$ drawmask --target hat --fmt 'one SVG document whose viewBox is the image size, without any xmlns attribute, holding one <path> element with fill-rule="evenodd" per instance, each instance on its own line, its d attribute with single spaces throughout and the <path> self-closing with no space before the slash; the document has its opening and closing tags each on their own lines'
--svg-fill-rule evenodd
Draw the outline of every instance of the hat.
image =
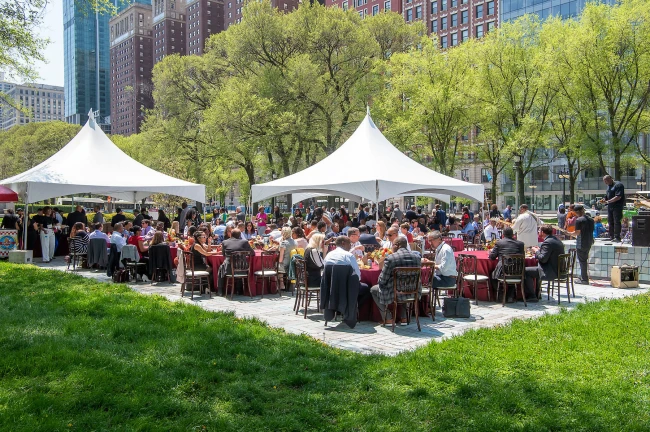
<svg viewBox="0 0 650 432">
<path fill-rule="evenodd" d="M 575 212 L 576 211 L 580 211 L 584 210 L 584 206 L 580 204 L 576 204 L 574 207 Z"/>
<path fill-rule="evenodd" d="M 24 211 L 23 208 L 17 208 L 16 211 L 19 212 L 20 211 Z"/>
</svg>

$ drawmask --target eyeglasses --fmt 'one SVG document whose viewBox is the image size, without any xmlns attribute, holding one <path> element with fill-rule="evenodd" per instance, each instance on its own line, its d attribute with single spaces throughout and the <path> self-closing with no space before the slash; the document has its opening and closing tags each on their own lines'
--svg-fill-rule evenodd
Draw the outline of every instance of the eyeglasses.
<svg viewBox="0 0 650 432">
<path fill-rule="evenodd" d="M 386 236 L 388 237 L 392 237 L 398 235 L 394 233 L 387 233 Z"/>
</svg>

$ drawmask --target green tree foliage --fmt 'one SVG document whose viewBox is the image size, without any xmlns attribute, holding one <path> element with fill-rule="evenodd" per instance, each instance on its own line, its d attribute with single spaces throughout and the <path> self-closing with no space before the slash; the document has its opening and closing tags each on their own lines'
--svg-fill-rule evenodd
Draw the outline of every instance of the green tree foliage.
<svg viewBox="0 0 650 432">
<path fill-rule="evenodd" d="M 6 131 L 0 132 L 0 171 L 0 178 L 4 179 L 20 173 L 34 167 L 48 158 L 65 146 L 80 130 L 80 126 L 57 121 L 34 123 L 14 127 Z"/>
</svg>

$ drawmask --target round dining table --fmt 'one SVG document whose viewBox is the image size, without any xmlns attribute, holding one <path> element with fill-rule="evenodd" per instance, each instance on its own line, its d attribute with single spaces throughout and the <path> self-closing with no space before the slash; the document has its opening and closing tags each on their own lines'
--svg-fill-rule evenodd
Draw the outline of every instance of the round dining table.
<svg viewBox="0 0 650 432">
<path fill-rule="evenodd" d="M 492 274 L 496 267 L 498 262 L 497 258 L 493 260 L 489 258 L 489 251 L 465 251 L 461 252 L 455 252 L 456 257 L 461 254 L 475 256 L 477 259 L 477 274 L 488 276 L 492 282 Z M 477 291 L 478 300 L 484 301 L 488 301 L 487 290 L 483 289 L 485 285 L 479 285 Z M 471 288 L 469 284 L 464 284 L 463 291 L 463 295 L 468 298 L 473 298 L 473 293 L 471 292 Z M 527 257 L 525 260 L 525 266 L 537 266 L 538 262 L 536 258 L 532 257 Z M 494 301 L 497 297 L 493 291 L 491 294 Z M 522 297 L 517 289 L 517 299 Z"/>
</svg>

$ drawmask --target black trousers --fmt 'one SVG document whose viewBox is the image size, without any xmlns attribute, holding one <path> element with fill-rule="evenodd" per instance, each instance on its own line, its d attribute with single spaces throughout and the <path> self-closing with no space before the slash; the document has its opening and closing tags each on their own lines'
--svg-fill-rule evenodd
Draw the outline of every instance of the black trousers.
<svg viewBox="0 0 650 432">
<path fill-rule="evenodd" d="M 623 207 L 614 207 L 608 206 L 608 214 L 609 234 L 610 238 L 614 238 L 621 239 L 621 222 L 623 215 Z"/>
<path fill-rule="evenodd" d="M 525 277 L 524 294 L 527 299 L 532 298 L 537 298 L 539 293 L 541 289 L 541 276 L 540 267 L 526 267 L 525 272 Z"/>
<path fill-rule="evenodd" d="M 372 296 L 370 291 L 370 287 L 366 284 L 364 283 L 360 283 L 358 295 L 357 302 L 358 307 L 361 308 L 363 304 L 369 300 Z"/>
<path fill-rule="evenodd" d="M 576 249 L 577 253 L 577 258 L 580 265 L 580 277 L 581 281 L 589 281 L 588 272 L 588 257 L 591 245 L 586 247 L 582 246 Z"/>
</svg>

